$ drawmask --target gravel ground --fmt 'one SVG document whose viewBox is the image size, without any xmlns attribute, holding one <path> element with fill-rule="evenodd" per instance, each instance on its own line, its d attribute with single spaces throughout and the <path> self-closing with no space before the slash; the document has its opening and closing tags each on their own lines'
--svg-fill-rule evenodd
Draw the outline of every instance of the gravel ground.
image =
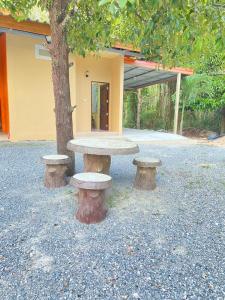
<svg viewBox="0 0 225 300">
<path fill-rule="evenodd" d="M 161 158 L 163 164 L 158 173 L 158 188 L 153 192 L 140 192 L 132 189 L 132 183 L 135 173 L 135 167 L 131 163 L 133 156 L 113 157 L 111 172 L 113 179 L 113 187 L 108 196 L 109 214 L 105 221 L 97 225 L 86 225 L 78 223 L 74 218 L 76 206 L 72 186 L 55 190 L 46 190 L 42 185 L 44 167 L 39 158 L 41 155 L 54 153 L 55 144 L 43 143 L 0 143 L 0 300 L 19 299 L 111 299 L 225 299 L 225 156 L 224 149 L 205 145 L 142 145 L 140 153 Z M 81 156 L 76 155 L 77 171 L 81 171 L 82 165 Z"/>
</svg>

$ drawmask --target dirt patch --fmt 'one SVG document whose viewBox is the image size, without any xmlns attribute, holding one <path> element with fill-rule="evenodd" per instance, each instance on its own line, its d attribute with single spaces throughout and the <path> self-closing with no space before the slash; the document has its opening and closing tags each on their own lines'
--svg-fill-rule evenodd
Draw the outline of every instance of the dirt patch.
<svg viewBox="0 0 225 300">
<path fill-rule="evenodd" d="M 225 147 L 225 136 L 218 138 L 213 141 L 210 142 L 211 145 L 213 145 L 221 147 Z"/>
<path fill-rule="evenodd" d="M 191 138 L 195 138 L 206 139 L 209 138 L 207 137 L 213 134 L 217 134 L 215 132 L 203 129 L 195 128 L 188 128 L 183 130 L 183 136 Z"/>
<path fill-rule="evenodd" d="M 183 130 L 183 136 L 187 137 L 198 142 L 198 143 L 202 143 L 214 146 L 221 147 L 225 147 L 225 136 L 220 137 L 210 140 L 208 140 L 208 137 L 211 136 L 215 135 L 216 137 L 216 133 L 215 132 L 203 129 L 192 128 L 188 128 L 188 129 Z"/>
</svg>

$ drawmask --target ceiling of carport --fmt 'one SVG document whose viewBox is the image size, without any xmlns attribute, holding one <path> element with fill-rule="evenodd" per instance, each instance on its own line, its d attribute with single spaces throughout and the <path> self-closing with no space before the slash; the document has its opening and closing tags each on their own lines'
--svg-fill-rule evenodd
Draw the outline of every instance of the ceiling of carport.
<svg viewBox="0 0 225 300">
<path fill-rule="evenodd" d="M 159 70 L 152 68 L 147 68 L 139 66 L 136 66 L 132 64 L 126 64 L 125 62 L 124 67 L 124 89 L 127 90 L 135 89 L 147 86 L 153 85 L 158 83 L 165 82 L 170 80 L 174 80 L 177 78 L 177 74 L 178 73 L 169 71 L 163 70 Z"/>
</svg>

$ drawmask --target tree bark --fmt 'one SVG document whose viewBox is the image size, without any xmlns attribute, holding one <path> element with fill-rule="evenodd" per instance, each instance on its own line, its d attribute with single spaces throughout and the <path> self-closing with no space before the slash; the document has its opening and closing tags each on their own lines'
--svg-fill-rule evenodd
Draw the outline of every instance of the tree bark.
<svg viewBox="0 0 225 300">
<path fill-rule="evenodd" d="M 69 140 L 73 139 L 73 130 L 72 113 L 70 93 L 69 72 L 69 48 L 66 39 L 66 33 L 64 28 L 63 23 L 59 23 L 58 18 L 60 14 L 64 11 L 67 4 L 67 0 L 54 0 L 49 10 L 50 25 L 51 31 L 51 44 L 49 48 L 52 60 L 52 76 L 54 93 L 55 105 L 56 128 L 57 146 L 57 150 L 58 154 L 64 154 L 69 156 L 71 160 L 68 171 L 68 175 L 74 175 L 74 152 L 67 150 L 67 144 Z"/>
<path fill-rule="evenodd" d="M 138 89 L 137 92 L 138 103 L 137 104 L 137 114 L 136 125 L 137 129 L 140 129 L 140 121 L 141 117 L 142 105 L 142 100 L 141 89 Z"/>
</svg>

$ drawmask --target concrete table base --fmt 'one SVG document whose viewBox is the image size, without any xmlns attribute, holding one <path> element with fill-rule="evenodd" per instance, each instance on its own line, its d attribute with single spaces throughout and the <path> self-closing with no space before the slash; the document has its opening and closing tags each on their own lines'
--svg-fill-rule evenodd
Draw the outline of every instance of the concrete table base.
<svg viewBox="0 0 225 300">
<path fill-rule="evenodd" d="M 80 222 L 88 224 L 93 223 L 98 223 L 105 219 L 107 213 L 107 209 L 105 205 L 105 190 L 93 190 L 79 189 L 78 199 L 79 205 L 79 207 L 76 213 L 76 217 Z"/>
<path fill-rule="evenodd" d="M 108 155 L 99 155 L 89 154 L 85 154 L 83 155 L 84 165 L 84 172 L 94 172 L 98 173 L 109 174 L 110 167 L 111 163 L 111 157 Z"/>
</svg>

